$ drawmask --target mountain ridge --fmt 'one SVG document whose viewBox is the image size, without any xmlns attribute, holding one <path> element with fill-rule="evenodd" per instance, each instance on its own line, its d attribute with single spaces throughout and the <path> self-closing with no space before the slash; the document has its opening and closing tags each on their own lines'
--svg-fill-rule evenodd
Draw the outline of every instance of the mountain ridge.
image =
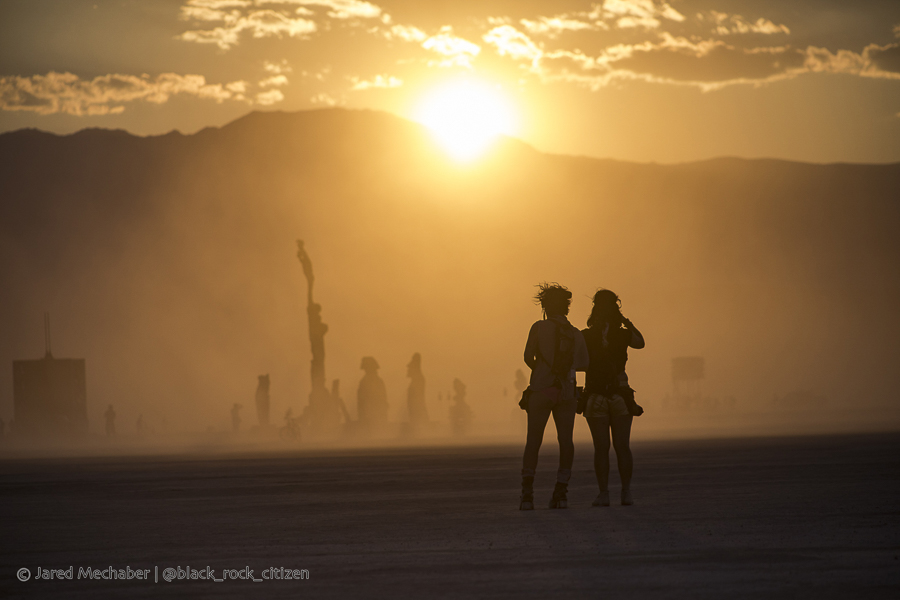
<svg viewBox="0 0 900 600">
<path fill-rule="evenodd" d="M 21 133 L 0 135 L 0 252 L 4 266 L 0 276 L 0 362 L 38 355 L 42 312 L 54 314 L 55 340 L 69 340 L 61 353 L 88 358 L 94 408 L 115 400 L 123 411 L 182 411 L 200 425 L 249 397 L 259 373 L 272 373 L 275 407 L 301 409 L 309 386 L 304 280 L 295 256 L 294 240 L 303 238 L 316 269 L 316 298 L 329 325 L 327 375 L 354 383 L 360 356 L 377 356 L 400 419 L 406 363 L 413 352 L 422 352 L 434 395 L 459 376 L 483 406 L 484 418 L 507 415 L 499 399 L 519 364 L 526 326 L 539 316 L 530 300 L 535 282 L 560 280 L 574 291 L 572 319 L 580 322 L 598 285 L 616 290 L 648 341 L 648 349 L 632 357 L 628 367 L 650 416 L 668 391 L 669 362 L 675 355 L 709 356 L 708 393 L 735 396 L 746 405 L 772 408 L 767 398 L 805 389 L 830 397 L 832 403 L 895 402 L 900 377 L 891 367 L 900 359 L 900 319 L 897 314 L 900 207 L 900 165 L 822 165 L 765 159 L 718 159 L 670 166 L 540 153 L 521 143 L 499 144 L 479 162 L 461 166 L 449 160 L 424 127 L 383 112 L 339 110 L 253 114 L 226 126 L 191 134 L 142 137 L 91 129 L 67 136 Z M 0 410 L 11 411 L 10 373 L 0 369 Z"/>
<path fill-rule="evenodd" d="M 255 119 L 257 115 L 273 115 L 287 117 L 302 115 L 313 115 L 330 112 L 356 113 L 381 115 L 414 125 L 427 132 L 427 127 L 389 112 L 370 109 L 351 109 L 339 107 L 291 111 L 251 111 L 221 126 L 206 126 L 188 135 L 176 129 L 165 133 L 141 136 L 122 129 L 111 129 L 99 127 L 90 127 L 66 134 L 59 134 L 34 127 L 23 128 L 0 133 L 0 141 L 7 136 L 27 135 L 37 133 L 58 138 L 68 138 L 81 135 L 94 135 L 101 132 L 105 132 L 115 136 L 123 135 L 137 139 L 188 138 L 210 132 L 223 130 L 243 122 L 248 119 Z M 695 160 L 666 163 L 651 161 L 646 162 L 595 156 L 542 151 L 522 140 L 512 136 L 500 135 L 501 139 L 521 144 L 540 154 L 581 160 L 604 161 L 651 166 L 674 166 L 700 164 L 718 161 L 740 161 L 753 163 L 780 162 L 802 165 L 829 166 L 845 165 L 854 166 L 900 166 L 900 162 L 864 163 L 839 161 L 826 163 L 820 163 L 769 157 L 745 157 L 728 155 L 718 156 Z"/>
</svg>

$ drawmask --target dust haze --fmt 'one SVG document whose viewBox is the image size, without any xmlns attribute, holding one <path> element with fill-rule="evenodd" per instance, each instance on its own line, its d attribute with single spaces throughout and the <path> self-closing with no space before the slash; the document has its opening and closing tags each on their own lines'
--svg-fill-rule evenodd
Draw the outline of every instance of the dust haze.
<svg viewBox="0 0 900 600">
<path fill-rule="evenodd" d="M 596 288 L 612 288 L 647 341 L 646 349 L 629 353 L 628 376 L 646 413 L 635 422 L 635 438 L 751 435 L 895 429 L 900 425 L 898 291 L 900 165 L 815 165 L 769 160 L 724 159 L 668 166 L 542 154 L 515 140 L 502 140 L 483 161 L 465 167 L 446 158 L 420 126 L 383 113 L 334 109 L 293 113 L 253 113 L 222 128 L 142 139 L 120 131 L 86 130 L 64 138 L 28 129 L 0 136 L 0 168 L 2 172 L 0 312 L 0 417 L 13 421 L 12 361 L 44 357 L 43 313 L 50 312 L 54 357 L 86 359 L 89 438 L 78 443 L 122 450 L 136 446 L 297 447 L 350 444 L 487 443 L 525 437 L 515 380 L 529 326 L 542 315 L 532 299 L 537 282 L 558 281 L 574 293 L 569 320 L 583 329 Z M 327 382 L 338 379 L 349 416 L 355 420 L 361 358 L 377 359 L 389 402 L 388 427 L 365 441 L 342 433 L 325 440 L 304 432 L 299 441 L 278 435 L 287 411 L 299 416 L 309 402 L 311 357 L 304 272 L 296 256 L 296 240 L 302 238 L 316 271 L 315 300 L 323 309 Z M 407 363 L 420 352 L 430 427 L 407 436 Z M 689 398 L 673 390 L 672 358 L 703 356 L 705 375 Z M 464 435 L 454 435 L 448 420 L 455 378 L 464 383 L 473 420 Z M 270 375 L 271 430 L 258 427 L 254 402 L 258 375 Z M 104 413 L 110 403 L 116 410 L 116 443 L 104 439 Z M 242 404 L 240 432 L 234 435 L 230 410 Z M 575 439 L 590 439 L 580 418 Z"/>
</svg>

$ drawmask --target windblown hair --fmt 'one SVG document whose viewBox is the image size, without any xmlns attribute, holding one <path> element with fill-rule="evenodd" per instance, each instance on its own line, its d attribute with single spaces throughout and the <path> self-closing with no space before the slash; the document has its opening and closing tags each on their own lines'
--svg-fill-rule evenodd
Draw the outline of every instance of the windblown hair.
<svg viewBox="0 0 900 600">
<path fill-rule="evenodd" d="M 565 287 L 557 283 L 549 283 L 545 282 L 535 286 L 540 289 L 534 298 L 535 302 L 540 304 L 546 313 L 565 315 L 568 311 L 572 296 L 572 293 Z"/>
<path fill-rule="evenodd" d="M 621 313 L 621 301 L 615 293 L 607 289 L 600 289 L 595 294 L 593 298 L 593 307 L 587 322 L 588 327 L 593 327 L 604 323 L 608 323 L 612 326 L 617 327 L 623 322 L 623 317 Z"/>
</svg>

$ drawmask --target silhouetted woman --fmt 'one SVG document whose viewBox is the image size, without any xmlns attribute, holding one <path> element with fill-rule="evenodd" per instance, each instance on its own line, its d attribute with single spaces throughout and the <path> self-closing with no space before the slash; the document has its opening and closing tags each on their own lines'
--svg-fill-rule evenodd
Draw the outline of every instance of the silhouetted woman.
<svg viewBox="0 0 900 600">
<path fill-rule="evenodd" d="M 592 312 L 587 322 L 588 328 L 582 331 L 588 350 L 590 361 L 586 376 L 584 393 L 587 397 L 584 414 L 591 431 L 594 447 L 594 468 L 600 491 L 593 506 L 610 506 L 608 489 L 610 434 L 615 449 L 622 488 L 621 493 L 621 505 L 633 505 L 630 485 L 633 468 L 633 460 L 629 445 L 633 416 L 640 415 L 643 411 L 634 401 L 634 391 L 630 388 L 625 370 L 628 348 L 642 349 L 646 343 L 637 328 L 621 312 L 621 302 L 616 294 L 609 290 L 601 289 L 594 295 Z"/>
<path fill-rule="evenodd" d="M 541 305 L 545 318 L 534 323 L 529 332 L 523 359 L 532 371 L 526 404 L 527 418 L 527 437 L 523 460 L 520 510 L 533 510 L 533 482 L 545 428 L 551 414 L 555 423 L 560 450 L 556 483 L 549 508 L 567 508 L 567 486 L 570 478 L 574 454 L 573 431 L 576 412 L 575 385 L 575 371 L 585 371 L 588 365 L 588 355 L 582 335 L 567 319 L 572 292 L 557 284 L 541 284 L 535 299 Z"/>
</svg>

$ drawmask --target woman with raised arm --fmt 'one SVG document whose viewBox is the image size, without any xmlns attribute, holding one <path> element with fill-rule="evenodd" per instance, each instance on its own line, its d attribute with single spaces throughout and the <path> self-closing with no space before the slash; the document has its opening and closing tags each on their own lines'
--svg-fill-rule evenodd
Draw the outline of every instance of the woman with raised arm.
<svg viewBox="0 0 900 600">
<path fill-rule="evenodd" d="M 630 487 L 633 468 L 633 459 L 629 445 L 633 416 L 639 416 L 644 410 L 634 402 L 634 391 L 630 388 L 625 370 L 628 348 L 642 349 L 645 345 L 643 337 L 637 329 L 621 312 L 621 300 L 611 290 L 601 289 L 594 294 L 592 312 L 582 333 L 587 345 L 590 361 L 586 376 L 584 393 L 587 399 L 583 411 L 591 431 L 594 447 L 594 466 L 600 492 L 594 501 L 593 506 L 609 506 L 610 502 L 608 489 L 610 433 L 616 454 L 621 482 L 621 505 L 633 505 Z"/>
</svg>

